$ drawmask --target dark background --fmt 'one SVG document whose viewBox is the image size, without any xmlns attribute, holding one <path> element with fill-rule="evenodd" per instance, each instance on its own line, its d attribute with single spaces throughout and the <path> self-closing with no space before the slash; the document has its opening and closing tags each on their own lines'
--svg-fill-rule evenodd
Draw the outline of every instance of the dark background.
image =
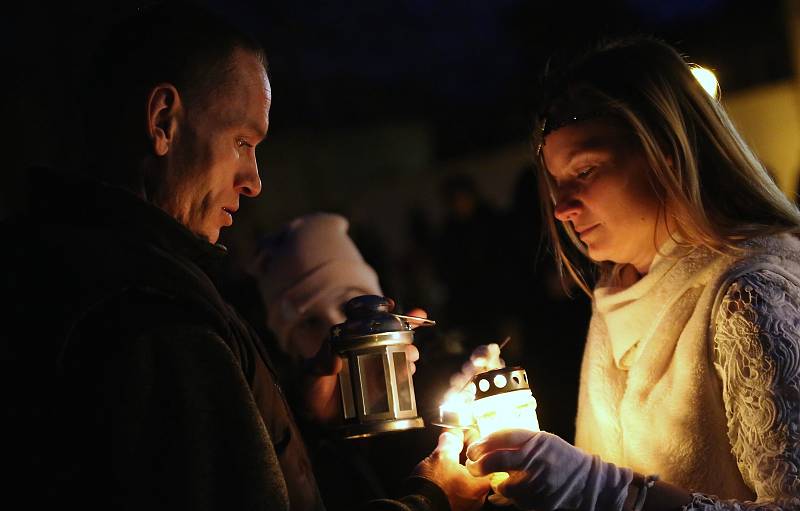
<svg viewBox="0 0 800 511">
<path fill-rule="evenodd" d="M 440 322 L 436 330 L 419 333 L 422 358 L 416 378 L 418 404 L 425 414 L 432 414 L 449 378 L 474 346 L 513 335 L 504 358 L 527 368 L 539 406 L 541 426 L 572 440 L 579 361 L 588 318 L 588 301 L 577 293 L 571 301 L 559 291 L 545 250 L 540 250 L 535 187 L 522 165 L 513 195 L 501 206 L 486 200 L 480 187 L 470 190 L 470 179 L 451 181 L 464 161 L 479 167 L 486 155 L 526 142 L 539 71 L 549 55 L 586 44 L 600 35 L 652 33 L 677 46 L 690 60 L 714 69 L 726 94 L 794 76 L 785 14 L 790 1 L 700 0 L 613 0 L 588 2 L 516 0 L 362 0 L 347 2 L 256 2 L 215 0 L 203 3 L 258 37 L 267 49 L 273 92 L 270 133 L 258 152 L 265 193 L 237 215 L 237 223 L 224 237 L 237 264 L 246 265 L 257 237 L 281 225 L 296 214 L 322 209 L 342 212 L 352 218 L 351 233 L 380 276 L 386 294 L 398 298 L 402 307 L 423 306 Z M 92 49 L 111 24 L 133 12 L 141 2 L 28 2 L 6 5 L 0 18 L 6 93 L 3 180 L 0 192 L 0 217 L 13 213 L 21 201 L 24 171 L 33 164 L 80 169 L 87 151 L 92 151 L 94 125 L 84 131 L 80 114 L 89 100 L 83 93 L 91 78 L 86 67 Z M 443 194 L 415 197 L 407 187 L 391 211 L 360 211 L 355 205 L 367 194 L 390 194 L 399 180 L 430 183 L 437 192 L 449 186 L 470 196 L 475 206 L 469 218 L 455 221 Z M 437 430 L 431 426 L 424 432 L 399 434 L 381 450 L 383 476 L 398 481 L 432 446 Z M 438 219 L 427 214 L 433 201 L 443 212 Z M 402 218 L 401 228 L 387 219 Z"/>
<path fill-rule="evenodd" d="M 364 0 L 343 3 L 314 1 L 272 2 L 210 0 L 204 3 L 257 36 L 265 44 L 270 62 L 274 99 L 271 121 L 273 133 L 318 132 L 414 120 L 426 123 L 435 135 L 434 154 L 437 159 L 461 157 L 525 138 L 539 70 L 545 59 L 555 51 L 584 44 L 599 34 L 642 33 L 658 35 L 674 44 L 692 60 L 714 67 L 727 92 L 792 75 L 783 1 L 709 0 L 609 0 L 601 2 L 518 0 L 426 0 L 404 1 Z M 7 107 L 7 176 L 32 163 L 79 166 L 85 149 L 91 150 L 91 134 L 83 134 L 79 124 L 86 80 L 86 59 L 99 38 L 114 21 L 131 13 L 141 2 L 12 2 L 2 10 L 2 27 Z M 14 200 L 13 186 L 4 186 L 0 201 L 0 211 L 8 209 Z M 268 162 L 263 175 L 269 185 Z"/>
</svg>

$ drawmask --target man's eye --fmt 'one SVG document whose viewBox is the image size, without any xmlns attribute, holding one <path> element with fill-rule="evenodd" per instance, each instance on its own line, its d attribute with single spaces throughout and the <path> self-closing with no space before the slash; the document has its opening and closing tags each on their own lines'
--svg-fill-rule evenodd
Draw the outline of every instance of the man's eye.
<svg viewBox="0 0 800 511">
<path fill-rule="evenodd" d="M 580 171 L 576 176 L 580 179 L 585 179 L 589 177 L 594 173 L 595 169 L 594 167 L 590 167 Z"/>
<path fill-rule="evenodd" d="M 248 143 L 247 140 L 243 139 L 238 139 L 237 141 L 237 145 L 240 147 L 249 147 L 247 148 L 253 147 L 252 144 Z"/>
</svg>

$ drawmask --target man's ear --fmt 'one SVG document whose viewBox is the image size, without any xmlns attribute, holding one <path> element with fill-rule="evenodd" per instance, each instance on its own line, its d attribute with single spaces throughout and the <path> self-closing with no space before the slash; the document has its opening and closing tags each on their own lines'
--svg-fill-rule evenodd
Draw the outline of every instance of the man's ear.
<svg viewBox="0 0 800 511">
<path fill-rule="evenodd" d="M 149 94 L 147 102 L 147 133 L 152 145 L 152 149 L 156 156 L 162 156 L 166 155 L 174 141 L 178 123 L 178 117 L 182 109 L 182 104 L 180 96 L 177 90 L 172 84 L 163 83 L 154 87 Z"/>
</svg>

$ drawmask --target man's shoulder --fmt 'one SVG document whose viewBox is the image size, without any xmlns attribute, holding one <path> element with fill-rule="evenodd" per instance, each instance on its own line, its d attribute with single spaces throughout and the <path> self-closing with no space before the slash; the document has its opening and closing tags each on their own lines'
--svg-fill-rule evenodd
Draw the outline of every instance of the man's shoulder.
<svg viewBox="0 0 800 511">
<path fill-rule="evenodd" d="M 97 348 L 113 350 L 126 343 L 147 339 L 173 343 L 187 337 L 213 339 L 223 342 L 229 335 L 225 323 L 208 311 L 158 289 L 142 287 L 124 289 L 112 296 L 107 297 L 83 311 L 80 317 L 75 320 L 62 351 L 66 355 L 77 348 L 80 352 Z"/>
</svg>

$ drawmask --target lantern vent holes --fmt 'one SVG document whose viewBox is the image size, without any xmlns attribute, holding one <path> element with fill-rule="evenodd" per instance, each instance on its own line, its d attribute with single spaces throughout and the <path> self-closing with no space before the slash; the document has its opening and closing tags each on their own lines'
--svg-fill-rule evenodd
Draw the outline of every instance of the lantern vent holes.
<svg viewBox="0 0 800 511">
<path fill-rule="evenodd" d="M 476 399 L 481 399 L 493 395 L 511 392 L 516 390 L 529 389 L 527 374 L 524 369 L 518 366 L 495 369 L 474 375 L 472 382 L 474 386 L 470 388 L 470 393 L 474 388 L 475 392 L 474 395 Z"/>
</svg>

